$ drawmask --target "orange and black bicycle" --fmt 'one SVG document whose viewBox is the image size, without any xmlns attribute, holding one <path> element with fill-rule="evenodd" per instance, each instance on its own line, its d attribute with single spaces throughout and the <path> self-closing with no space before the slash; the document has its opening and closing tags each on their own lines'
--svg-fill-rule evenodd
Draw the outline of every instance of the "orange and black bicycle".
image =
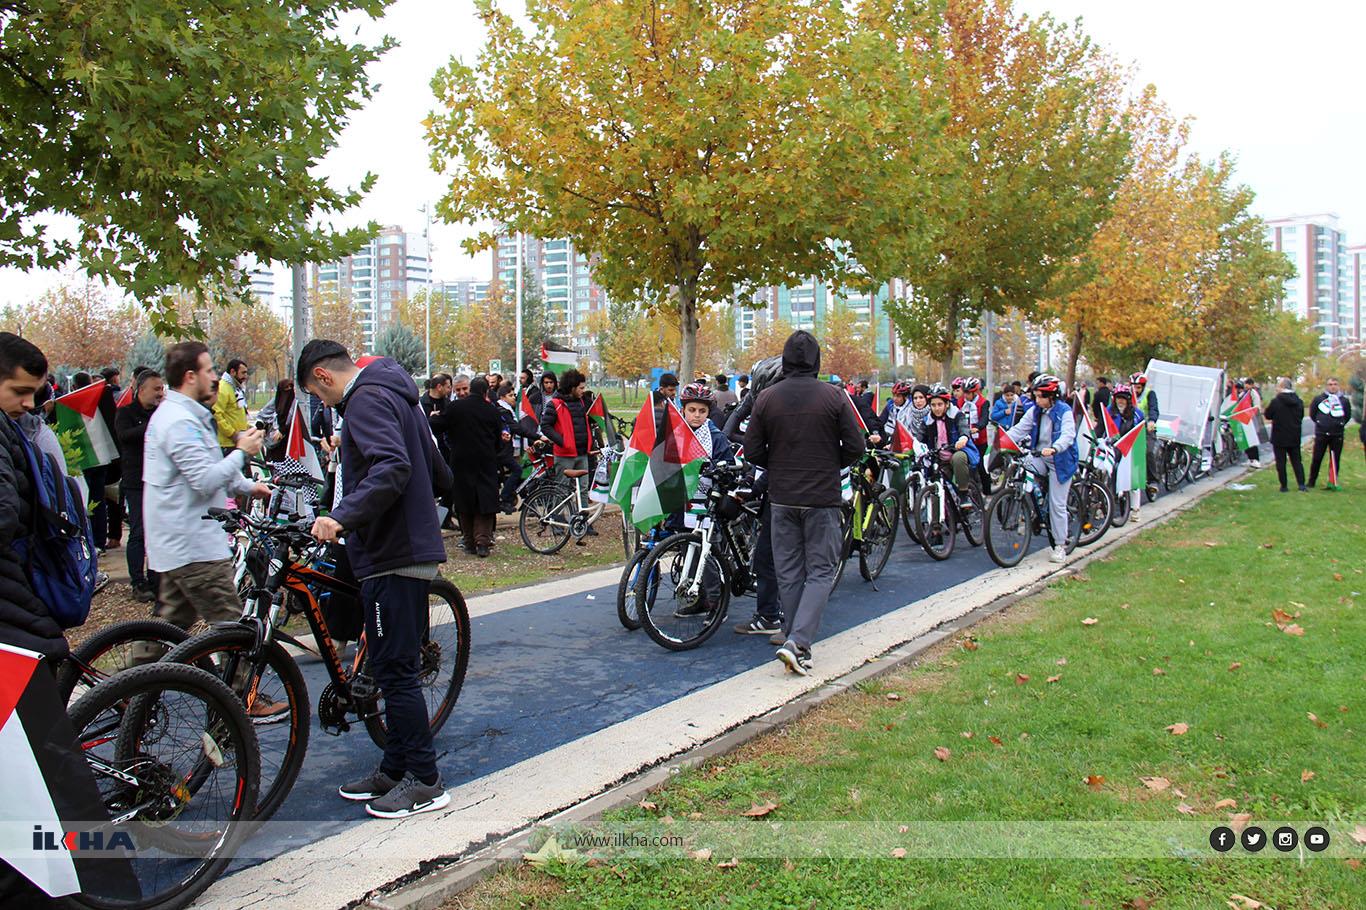
<svg viewBox="0 0 1366 910">
<path fill-rule="evenodd" d="M 256 726 L 261 748 L 261 780 L 254 819 L 267 820 L 285 800 L 302 766 L 309 735 L 309 701 L 303 674 L 290 649 L 317 654 L 330 679 L 317 699 L 320 728 L 338 736 L 359 721 L 381 749 L 387 741 L 382 693 L 369 673 L 364 632 L 360 633 L 352 655 L 344 657 L 328 625 L 329 606 L 343 602 L 359 607 L 359 587 L 335 576 L 336 564 L 329 547 L 312 540 L 306 522 L 279 523 L 250 517 L 238 510 L 212 509 L 207 517 L 220 522 L 229 532 L 246 527 L 254 541 L 248 559 L 251 581 L 240 622 L 221 624 L 174 647 L 162 660 L 204 666 L 208 664 L 242 699 Z M 419 677 L 433 734 L 450 718 L 469 665 L 470 621 L 467 606 L 458 588 L 440 576 L 429 585 L 427 624 L 422 637 Z M 312 635 L 307 641 L 294 619 L 301 616 Z"/>
</svg>

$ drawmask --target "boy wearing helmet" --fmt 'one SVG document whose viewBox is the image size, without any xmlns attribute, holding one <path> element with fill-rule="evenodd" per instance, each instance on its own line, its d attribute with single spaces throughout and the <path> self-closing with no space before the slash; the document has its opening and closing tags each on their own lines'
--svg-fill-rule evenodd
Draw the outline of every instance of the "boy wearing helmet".
<svg viewBox="0 0 1366 910">
<path fill-rule="evenodd" d="M 730 441 L 721 430 L 710 418 L 716 403 L 716 393 L 700 382 L 687 385 L 680 394 L 682 416 L 713 464 L 720 462 L 734 463 L 734 455 Z"/>
<path fill-rule="evenodd" d="M 1071 484 L 1079 459 L 1075 422 L 1071 408 L 1061 400 L 1061 381 L 1054 375 L 1040 374 L 1032 386 L 1035 405 L 1023 414 L 1017 424 L 1008 431 L 1009 438 L 1028 452 L 1038 451 L 1041 457 L 1029 456 L 1032 468 L 1041 473 L 1046 470 L 1048 479 L 1049 519 L 1055 543 L 1050 559 L 1054 563 L 1066 562 L 1065 542 L 1068 526 L 1067 502 Z"/>
<path fill-rule="evenodd" d="M 960 491 L 966 493 L 971 482 L 971 470 L 980 463 L 979 454 L 971 438 L 971 430 L 967 414 L 953 405 L 950 392 L 943 385 L 936 385 L 930 391 L 928 412 L 919 428 L 919 440 L 942 460 L 949 463 L 955 484 Z M 965 511 L 973 507 L 972 500 L 964 495 L 961 505 Z"/>
</svg>

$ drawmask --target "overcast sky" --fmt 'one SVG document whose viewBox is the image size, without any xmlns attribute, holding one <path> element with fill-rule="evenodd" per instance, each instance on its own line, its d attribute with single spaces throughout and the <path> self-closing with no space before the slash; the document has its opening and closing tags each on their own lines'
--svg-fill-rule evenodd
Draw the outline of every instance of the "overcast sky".
<svg viewBox="0 0 1366 910">
<path fill-rule="evenodd" d="M 1227 149 L 1237 155 L 1239 179 L 1256 189 L 1258 213 L 1266 217 L 1327 211 L 1338 213 L 1352 243 L 1366 243 L 1366 183 L 1361 170 L 1366 151 L 1366 91 L 1362 88 L 1360 63 L 1366 38 L 1366 3 L 1361 0 L 1315 0 L 1293 4 L 1239 0 L 1016 0 L 1022 12 L 1049 12 L 1061 20 L 1081 17 L 1088 32 L 1120 60 L 1136 63 L 1141 80 L 1153 82 L 1175 112 L 1194 117 L 1193 146 L 1205 156 Z M 364 28 L 366 33 L 386 32 L 401 43 L 372 69 L 380 88 L 368 106 L 355 116 L 323 168 L 335 183 L 352 185 L 369 169 L 379 176 L 375 189 L 350 220 L 358 224 L 371 220 L 422 230 L 421 206 L 440 197 L 442 184 L 431 168 L 420 122 L 432 108 L 430 77 L 452 55 L 472 60 L 483 38 L 471 0 L 398 0 L 381 23 Z M 472 260 L 458 246 L 471 228 L 433 224 L 434 268 L 437 278 L 488 277 L 488 254 Z M 0 301 L 26 302 L 57 280 L 51 275 L 0 270 Z"/>
</svg>

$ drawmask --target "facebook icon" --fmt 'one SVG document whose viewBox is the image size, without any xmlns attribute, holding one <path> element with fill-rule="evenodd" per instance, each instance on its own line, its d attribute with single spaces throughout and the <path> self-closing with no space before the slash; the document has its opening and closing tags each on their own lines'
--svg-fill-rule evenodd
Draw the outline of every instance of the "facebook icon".
<svg viewBox="0 0 1366 910">
<path fill-rule="evenodd" d="M 1209 841 L 1211 848 L 1218 852 L 1224 853 L 1230 850 L 1234 845 L 1236 840 L 1235 835 L 1231 828 L 1224 826 L 1218 826 L 1213 829 L 1209 836 Z"/>
</svg>

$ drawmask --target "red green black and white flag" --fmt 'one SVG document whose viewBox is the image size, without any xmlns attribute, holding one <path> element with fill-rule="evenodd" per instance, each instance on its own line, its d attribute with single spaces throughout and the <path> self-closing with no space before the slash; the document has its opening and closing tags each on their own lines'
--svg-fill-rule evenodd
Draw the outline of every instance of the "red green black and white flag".
<svg viewBox="0 0 1366 910">
<path fill-rule="evenodd" d="M 1116 442 L 1116 448 L 1120 455 L 1120 459 L 1116 469 L 1116 480 L 1115 487 L 1117 491 L 1134 490 L 1143 490 L 1147 484 L 1146 443 L 1147 435 L 1145 422 L 1139 422 Z"/>
<path fill-rule="evenodd" d="M 641 443 L 645 441 L 641 430 L 642 424 L 646 425 L 648 435 L 654 438 L 633 500 L 632 523 L 641 530 L 650 529 L 671 514 L 685 510 L 689 501 L 696 492 L 702 468 L 707 462 L 707 455 L 675 404 L 668 402 L 665 407 L 662 433 L 656 435 L 654 429 L 653 410 L 643 407 L 628 452 L 636 451 L 637 435 L 642 436 Z M 618 486 L 625 469 L 624 465 L 618 472 Z"/>
<path fill-rule="evenodd" d="M 56 427 L 58 435 L 67 434 L 80 454 L 77 466 L 83 470 L 110 463 L 119 457 L 112 430 L 101 413 L 99 404 L 106 388 L 106 381 L 102 379 L 59 398 L 55 402 Z"/>
<path fill-rule="evenodd" d="M 607 446 L 614 447 L 618 439 L 614 425 L 610 419 L 604 400 L 601 395 L 596 395 L 586 414 L 600 430 Z"/>
</svg>

